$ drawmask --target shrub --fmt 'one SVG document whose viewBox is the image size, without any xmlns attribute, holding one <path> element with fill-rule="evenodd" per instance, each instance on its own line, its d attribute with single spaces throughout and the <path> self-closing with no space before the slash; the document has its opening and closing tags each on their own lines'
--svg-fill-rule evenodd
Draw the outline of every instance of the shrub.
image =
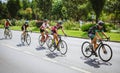
<svg viewBox="0 0 120 73">
<path fill-rule="evenodd" d="M 30 24 L 28 25 L 33 27 L 34 26 L 35 28 L 36 24 L 36 21 L 34 20 L 32 20 L 28 23 Z"/>
<path fill-rule="evenodd" d="M 76 22 L 68 20 L 69 21 L 67 21 L 63 23 L 63 27 L 68 30 L 79 30 L 80 26 L 79 22 Z"/>
<path fill-rule="evenodd" d="M 19 20 L 16 20 L 15 24 L 17 25 L 15 26 L 22 26 L 25 22 L 25 20 L 23 19 Z"/>
<path fill-rule="evenodd" d="M 81 28 L 82 31 L 88 31 L 90 27 L 94 26 L 96 24 L 83 24 Z"/>
<path fill-rule="evenodd" d="M 106 24 L 105 25 L 105 32 L 110 32 L 110 30 L 115 29 L 115 25 L 113 24 L 108 23 Z"/>
<path fill-rule="evenodd" d="M 1 19 L 3 20 L 0 20 L 0 25 L 4 25 L 5 21 L 5 19 Z"/>
</svg>

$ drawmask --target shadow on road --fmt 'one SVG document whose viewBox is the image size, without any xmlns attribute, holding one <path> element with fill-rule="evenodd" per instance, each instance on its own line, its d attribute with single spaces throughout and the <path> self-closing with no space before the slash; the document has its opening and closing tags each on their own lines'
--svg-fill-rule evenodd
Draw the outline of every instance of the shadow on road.
<svg viewBox="0 0 120 73">
<path fill-rule="evenodd" d="M 15 45 L 18 47 L 26 46 L 25 45 L 25 44 L 20 43 L 20 44 Z"/>
<path fill-rule="evenodd" d="M 53 53 L 49 52 L 49 53 L 45 55 L 50 58 L 55 58 L 59 56 L 57 53 L 55 53 L 51 52 Z"/>
<path fill-rule="evenodd" d="M 111 66 L 112 64 L 109 62 L 104 62 L 100 60 L 96 59 L 98 58 L 91 59 L 93 58 L 84 58 L 86 57 L 82 58 L 84 57 L 79 57 L 84 60 L 86 61 L 84 63 L 89 65 L 95 68 L 100 68 L 100 64 L 101 65 Z"/>
<path fill-rule="evenodd" d="M 34 49 L 38 50 L 37 51 L 41 50 L 45 50 L 46 48 L 41 46 Z"/>
<path fill-rule="evenodd" d="M 5 38 L 0 38 L 0 40 L 9 40 L 11 39 Z"/>
</svg>

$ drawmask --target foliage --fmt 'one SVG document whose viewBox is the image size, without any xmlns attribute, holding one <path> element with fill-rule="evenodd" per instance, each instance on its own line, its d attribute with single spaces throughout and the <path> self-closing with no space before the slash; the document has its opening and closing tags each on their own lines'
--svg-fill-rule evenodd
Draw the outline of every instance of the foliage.
<svg viewBox="0 0 120 73">
<path fill-rule="evenodd" d="M 8 13 L 7 8 L 5 3 L 2 3 L 0 0 L 0 19 L 4 18 L 2 17 L 6 18 Z"/>
<path fill-rule="evenodd" d="M 71 19 L 76 21 L 81 20 L 85 21 L 90 20 L 91 20 L 91 16 L 94 12 L 97 21 L 99 18 L 105 21 L 120 22 L 120 0 L 6 0 L 6 2 L 1 2 L 4 0 L 0 1 L 0 19 L 9 18 L 9 19 L 13 18 L 18 19 L 29 19 L 29 20 L 33 19 L 38 20 L 48 18 L 46 19 L 54 20 L 58 20 L 60 18 L 65 20 L 69 20 Z M 115 22 L 114 24 L 116 24 Z"/>
<path fill-rule="evenodd" d="M 88 31 L 90 27 L 94 26 L 96 24 L 87 23 L 89 24 L 83 24 L 81 28 L 81 30 L 85 32 L 86 31 Z"/>
<path fill-rule="evenodd" d="M 42 12 L 42 18 L 44 19 L 45 18 L 49 18 L 50 16 L 50 15 L 52 8 L 52 0 L 35 0 L 37 3 L 37 5 Z"/>
<path fill-rule="evenodd" d="M 109 31 L 115 29 L 115 25 L 114 24 L 106 23 L 105 26 L 105 31 L 107 32 L 111 32 Z"/>
<path fill-rule="evenodd" d="M 80 6 L 83 4 L 84 5 L 83 3 L 86 3 L 87 5 L 87 0 L 62 0 L 63 2 L 64 7 L 68 10 L 65 11 L 67 11 L 68 17 L 66 18 L 70 18 L 68 19 L 73 18 L 76 20 L 79 20 L 81 16 L 82 12 L 81 14 Z M 85 13 L 87 12 L 84 12 L 85 8 L 84 10 L 83 8 L 83 13 Z M 82 8 L 81 7 L 81 9 L 82 9 Z"/>
<path fill-rule="evenodd" d="M 51 6 L 53 6 L 52 9 L 52 18 L 57 19 L 64 17 L 63 16 L 62 12 L 62 8 L 63 6 L 62 1 L 58 1 L 54 2 L 55 3 Z"/>
<path fill-rule="evenodd" d="M 89 0 L 96 15 L 96 22 L 97 22 L 100 15 L 102 11 L 105 4 L 105 1 L 107 0 Z"/>
<path fill-rule="evenodd" d="M 79 30 L 80 26 L 80 24 L 79 23 L 72 20 L 71 21 L 69 20 L 65 22 L 64 21 L 63 27 L 67 30 Z"/>
<path fill-rule="evenodd" d="M 17 12 L 20 8 L 20 5 L 19 0 L 9 0 L 7 4 L 7 7 L 10 14 L 12 18 L 15 18 L 17 14 Z"/>
<path fill-rule="evenodd" d="M 6 19 L 2 19 L 1 21 L 0 19 L 0 25 L 4 25 Z"/>
<path fill-rule="evenodd" d="M 23 20 L 16 20 L 15 23 L 16 26 L 22 26 L 25 22 L 27 20 L 21 19 Z M 30 22 L 28 23 L 30 27 L 34 27 L 33 26 L 35 27 L 36 25 L 36 21 L 34 20 L 30 20 L 32 21 L 28 21 Z"/>
</svg>

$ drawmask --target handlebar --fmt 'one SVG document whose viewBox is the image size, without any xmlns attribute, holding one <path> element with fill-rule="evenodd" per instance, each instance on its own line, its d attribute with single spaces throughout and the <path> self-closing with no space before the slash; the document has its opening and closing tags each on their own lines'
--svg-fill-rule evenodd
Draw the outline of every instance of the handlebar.
<svg viewBox="0 0 120 73">
<path fill-rule="evenodd" d="M 105 40 L 98 40 L 98 42 L 106 41 L 110 41 L 110 37 L 106 38 L 102 38 Z"/>
</svg>

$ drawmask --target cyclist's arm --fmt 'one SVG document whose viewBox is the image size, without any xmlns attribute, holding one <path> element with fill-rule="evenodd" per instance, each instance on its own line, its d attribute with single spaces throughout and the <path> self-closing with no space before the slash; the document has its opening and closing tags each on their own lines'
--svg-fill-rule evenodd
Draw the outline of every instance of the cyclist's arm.
<svg viewBox="0 0 120 73">
<path fill-rule="evenodd" d="M 97 34 L 95 34 L 99 40 L 103 40 L 102 39 L 98 32 L 95 33 Z"/>
<path fill-rule="evenodd" d="M 64 35 L 66 35 L 63 28 L 61 28 L 62 31 Z"/>
<path fill-rule="evenodd" d="M 6 22 L 5 20 L 4 27 L 6 27 Z"/>
<path fill-rule="evenodd" d="M 103 32 L 102 33 L 107 39 L 107 35 Z"/>
</svg>

